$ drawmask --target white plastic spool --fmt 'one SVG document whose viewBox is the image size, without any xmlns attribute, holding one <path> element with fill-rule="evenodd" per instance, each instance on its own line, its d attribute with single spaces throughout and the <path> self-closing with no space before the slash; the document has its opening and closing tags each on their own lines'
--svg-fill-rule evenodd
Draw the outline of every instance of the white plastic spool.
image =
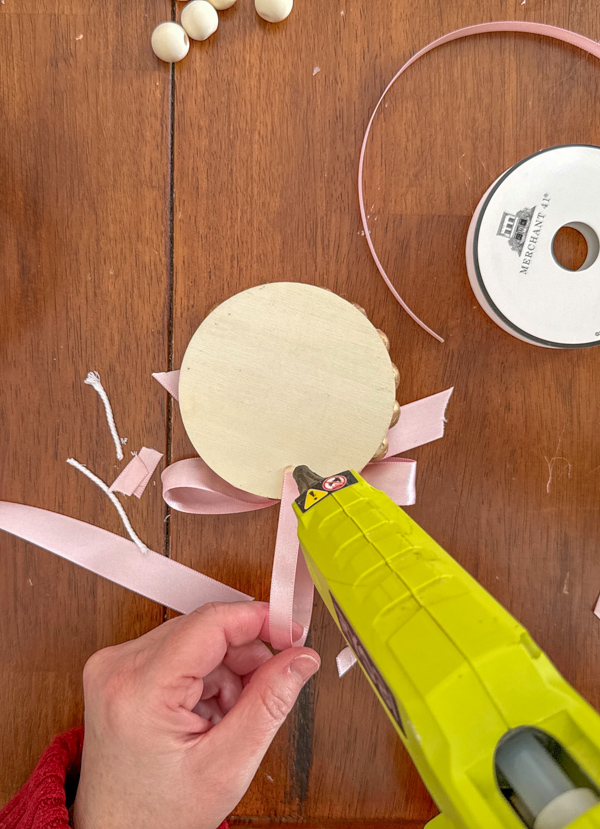
<svg viewBox="0 0 600 829">
<path fill-rule="evenodd" d="M 483 196 L 473 216 L 467 236 L 466 253 L 468 275 L 474 292 L 483 309 L 505 331 L 528 343 L 551 348 L 580 348 L 600 344 L 600 147 L 586 145 L 565 145 L 544 150 L 521 161 L 498 178 Z M 587 243 L 587 257 L 579 269 L 573 272 L 561 266 L 554 256 L 553 243 L 557 232 L 564 226 L 573 227 L 582 233 Z"/>
</svg>

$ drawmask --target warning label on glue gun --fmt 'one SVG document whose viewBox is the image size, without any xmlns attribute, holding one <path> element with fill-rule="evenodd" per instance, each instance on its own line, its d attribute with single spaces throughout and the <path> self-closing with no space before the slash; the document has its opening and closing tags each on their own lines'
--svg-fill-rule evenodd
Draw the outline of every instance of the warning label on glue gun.
<svg viewBox="0 0 600 829">
<path fill-rule="evenodd" d="M 306 512 L 329 495 L 333 493 L 358 482 L 353 473 L 349 471 L 348 471 L 331 476 L 312 486 L 304 493 L 296 499 L 296 503 L 302 512 Z"/>
</svg>

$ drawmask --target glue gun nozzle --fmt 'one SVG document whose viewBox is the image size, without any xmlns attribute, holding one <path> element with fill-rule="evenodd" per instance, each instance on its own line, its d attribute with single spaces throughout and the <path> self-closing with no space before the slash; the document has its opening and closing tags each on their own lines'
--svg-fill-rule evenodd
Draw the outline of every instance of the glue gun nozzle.
<svg viewBox="0 0 600 829">
<path fill-rule="evenodd" d="M 306 465 L 300 465 L 295 468 L 293 472 L 293 476 L 298 487 L 300 496 L 310 488 L 322 482 L 325 479 L 315 473 Z"/>
</svg>

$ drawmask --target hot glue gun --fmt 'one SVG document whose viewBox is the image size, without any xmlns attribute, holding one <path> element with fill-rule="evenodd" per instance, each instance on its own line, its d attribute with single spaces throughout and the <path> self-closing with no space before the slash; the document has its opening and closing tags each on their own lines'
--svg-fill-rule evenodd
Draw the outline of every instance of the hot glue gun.
<svg viewBox="0 0 600 829">
<path fill-rule="evenodd" d="M 294 505 L 301 547 L 316 587 L 386 711 L 441 812 L 427 825 L 434 829 L 600 829 L 600 716 L 562 677 L 526 630 L 399 507 L 384 493 L 373 488 L 356 472 L 348 471 L 322 479 L 302 465 L 293 471 L 300 494 Z"/>
</svg>

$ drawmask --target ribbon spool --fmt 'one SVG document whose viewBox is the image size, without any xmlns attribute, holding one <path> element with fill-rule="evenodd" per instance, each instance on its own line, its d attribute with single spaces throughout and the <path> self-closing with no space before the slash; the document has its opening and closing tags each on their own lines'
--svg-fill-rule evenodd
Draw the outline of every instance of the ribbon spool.
<svg viewBox="0 0 600 829">
<path fill-rule="evenodd" d="M 499 177 L 483 196 L 473 216 L 467 236 L 466 249 L 467 269 L 472 288 L 482 308 L 494 322 L 516 338 L 535 345 L 552 348 L 582 348 L 600 344 L 600 212 L 597 183 L 600 179 L 600 147 L 585 145 L 565 145 L 544 150 L 519 162 Z M 587 256 L 580 268 L 574 271 L 563 268 L 554 255 L 553 244 L 557 232 L 564 227 L 575 228 L 583 235 L 587 244 Z"/>
</svg>

